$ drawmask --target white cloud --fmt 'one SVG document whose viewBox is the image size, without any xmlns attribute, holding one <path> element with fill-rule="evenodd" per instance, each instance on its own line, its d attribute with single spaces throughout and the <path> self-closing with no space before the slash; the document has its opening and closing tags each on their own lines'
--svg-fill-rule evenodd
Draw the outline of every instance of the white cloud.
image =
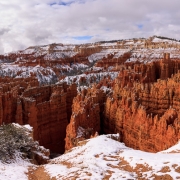
<svg viewBox="0 0 180 180">
<path fill-rule="evenodd" d="M 148 37 L 155 34 L 179 39 L 180 19 L 179 7 L 180 1 L 178 0 L 150 0 L 152 1 L 144 0 L 65 0 L 33 0 L 29 1 L 19 0 L 0 0 L 0 15 L 1 19 L 0 24 L 0 53 L 26 48 L 29 46 L 34 45 L 47 44 L 55 42 L 66 43 L 79 43 L 86 42 L 86 40 L 82 38 L 73 38 L 78 37 L 92 36 L 91 41 L 119 39 L 137 37 Z"/>
</svg>

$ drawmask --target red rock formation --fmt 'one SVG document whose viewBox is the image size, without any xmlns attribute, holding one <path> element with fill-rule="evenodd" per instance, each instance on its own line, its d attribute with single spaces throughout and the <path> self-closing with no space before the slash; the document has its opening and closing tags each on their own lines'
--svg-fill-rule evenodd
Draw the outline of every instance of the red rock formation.
<svg viewBox="0 0 180 180">
<path fill-rule="evenodd" d="M 72 114 L 70 122 L 66 130 L 66 144 L 65 149 L 67 150 L 77 145 L 78 141 L 89 138 L 97 132 L 100 132 L 100 110 L 102 113 L 102 105 L 105 100 L 105 93 L 101 90 L 100 90 L 95 87 L 91 88 L 93 89 L 84 90 L 74 98 L 73 103 L 72 110 Z"/>
<path fill-rule="evenodd" d="M 154 61 L 147 64 L 136 62 L 125 63 L 131 56 L 131 51 L 118 58 L 114 58 L 116 54 L 110 54 L 101 60 L 97 61 L 96 66 L 106 69 L 113 65 L 113 71 L 121 70 L 119 75 L 115 81 L 111 81 L 108 77 L 104 78 L 97 86 L 91 89 L 85 90 L 73 100 L 77 93 L 75 85 L 68 86 L 67 84 L 48 86 L 39 86 L 38 82 L 34 77 L 36 72 L 31 72 L 31 78 L 22 79 L 0 78 L 0 123 L 6 123 L 17 122 L 21 124 L 29 124 L 34 127 L 34 135 L 35 139 L 40 141 L 41 144 L 55 152 L 63 152 L 64 148 L 64 139 L 66 134 L 66 150 L 75 146 L 79 140 L 89 137 L 102 128 L 105 133 L 112 133 L 119 132 L 123 141 L 129 146 L 138 149 L 154 152 L 165 149 L 176 143 L 179 138 L 179 117 L 180 97 L 179 77 L 180 63 L 178 59 L 170 59 L 170 55 L 166 52 L 163 59 L 149 59 Z M 22 66 L 34 66 L 51 67 L 58 77 L 62 77 L 60 72 L 67 72 L 67 68 L 60 65 L 68 65 L 69 67 L 74 63 L 78 63 L 89 64 L 88 56 L 94 53 L 100 52 L 103 48 L 112 48 L 112 45 L 101 47 L 99 45 L 95 48 L 87 46 L 77 47 L 77 54 L 71 57 L 56 56 L 51 60 L 52 56 L 44 57 L 50 53 L 58 53 L 59 49 L 55 49 L 55 44 L 51 44 L 45 54 L 41 53 L 35 57 L 35 52 L 29 54 L 21 52 L 9 54 L 8 56 L 0 56 L 3 61 L 13 62 L 17 65 Z M 105 93 L 98 89 L 102 86 L 112 87 L 113 93 L 108 95 L 107 101 Z M 134 48 L 124 42 L 118 45 L 127 48 Z M 155 48 L 156 44 L 152 44 L 148 42 L 146 45 L 140 44 L 143 46 Z M 51 72 L 46 69 L 41 71 L 41 75 L 46 75 Z M 86 78 L 79 79 L 82 83 L 86 82 Z M 94 77 L 91 77 L 90 82 L 96 81 Z M 16 75 L 23 73 L 21 68 Z M 65 131 L 67 125 L 70 120 L 70 123 Z M 88 70 L 87 74 L 92 72 Z M 71 110 L 72 101 L 73 105 Z"/>
<path fill-rule="evenodd" d="M 63 84 L 47 86 L 37 86 L 38 81 L 32 78 L 22 79 L 2 78 L 0 80 L 1 87 L 0 104 L 0 123 L 10 123 L 15 122 L 21 124 L 30 124 L 34 129 L 34 139 L 39 141 L 41 145 L 45 146 L 47 148 L 51 149 L 52 152 L 56 152 L 63 153 L 65 144 L 64 140 L 66 131 L 66 127 L 68 123 L 67 113 L 71 114 L 71 105 L 73 98 L 77 95 L 76 85 L 69 86 L 65 83 Z"/>
<path fill-rule="evenodd" d="M 179 83 L 180 75 L 177 71 L 178 71 L 180 63 L 176 60 L 169 59 L 169 55 L 165 53 L 165 58 L 158 62 L 153 62 L 148 64 L 132 63 L 128 63 L 121 67 L 121 71 L 117 79 L 113 82 L 109 79 L 105 79 L 100 82 L 97 87 L 104 85 L 109 87 L 113 87 L 113 94 L 108 97 L 105 104 L 105 108 L 101 106 L 101 110 L 93 110 L 92 102 L 90 98 L 96 90 L 92 90 L 84 91 L 75 98 L 73 102 L 73 109 L 70 123 L 67 128 L 66 137 L 66 150 L 76 146 L 79 140 L 88 138 L 95 132 L 90 130 L 96 128 L 96 123 L 99 122 L 99 114 L 103 112 L 104 117 L 102 123 L 100 120 L 104 133 L 121 133 L 121 140 L 128 146 L 146 151 L 155 152 L 166 149 L 174 144 L 178 141 L 180 136 L 179 129 L 179 115 L 180 105 L 179 94 L 180 87 Z M 96 121 L 90 125 L 89 122 L 88 113 L 91 118 L 97 117 Z M 177 73 L 177 74 L 170 79 L 172 73 Z M 103 99 L 105 102 L 105 96 Z M 98 96 L 100 96 L 100 92 Z"/>
<path fill-rule="evenodd" d="M 125 80 L 121 77 L 120 80 L 117 79 L 114 88 L 113 96 L 108 98 L 106 102 L 105 108 L 104 119 L 104 133 L 112 133 L 119 132 L 121 135 L 122 141 L 128 146 L 136 149 L 140 149 L 146 151 L 155 152 L 163 150 L 168 148 L 175 144 L 179 140 L 180 136 L 179 127 L 180 122 L 179 103 L 180 105 L 179 94 L 180 86 L 179 84 L 180 74 L 176 74 L 175 76 L 170 79 L 166 80 L 159 80 L 154 83 L 146 83 L 132 82 L 130 86 L 122 87 L 121 81 Z"/>
<path fill-rule="evenodd" d="M 105 59 L 105 57 L 101 60 L 96 63 L 95 65 L 98 67 L 102 67 L 107 68 L 111 66 L 115 67 L 119 65 L 124 63 L 126 60 L 130 58 L 131 54 L 132 53 L 124 53 L 123 55 L 117 58 L 114 58 L 114 54 L 109 54 Z"/>
<path fill-rule="evenodd" d="M 39 140 L 40 144 L 41 144 L 47 148 L 51 149 L 52 152 L 58 152 L 63 153 L 64 149 L 64 144 L 65 146 L 64 140 L 66 133 L 66 127 L 68 124 L 67 113 L 71 113 L 69 107 L 73 97 L 77 94 L 75 84 L 69 87 L 64 84 L 60 85 L 56 85 L 39 87 L 32 88 L 25 91 L 22 95 L 22 99 L 24 106 L 24 121 L 34 127 L 34 131 L 35 139 Z M 68 98 L 67 96 L 68 93 Z"/>
<path fill-rule="evenodd" d="M 102 47 L 100 46 L 93 46 L 87 47 L 89 46 L 85 46 L 81 47 L 76 47 L 76 51 L 81 55 L 86 56 L 91 55 L 91 54 L 100 52 L 102 49 Z"/>
<path fill-rule="evenodd" d="M 22 120 L 21 118 L 22 114 L 22 110 L 21 103 L 18 97 L 22 92 L 22 91 L 30 86 L 35 86 L 39 83 L 38 82 L 36 79 L 32 78 L 22 79 L 23 78 L 18 79 L 6 78 L 0 78 L 1 90 L 1 97 L 0 101 L 1 107 L 1 123 L 7 123 L 16 122 L 16 119 L 18 123 L 22 124 Z M 20 115 L 19 113 L 20 111 Z M 17 117 L 16 115 L 17 113 Z"/>
</svg>

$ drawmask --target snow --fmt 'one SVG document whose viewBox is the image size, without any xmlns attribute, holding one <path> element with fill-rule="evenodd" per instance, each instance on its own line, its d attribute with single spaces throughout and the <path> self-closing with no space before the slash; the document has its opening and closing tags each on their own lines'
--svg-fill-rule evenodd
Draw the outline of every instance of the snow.
<svg viewBox="0 0 180 180">
<path fill-rule="evenodd" d="M 33 127 L 28 124 L 22 126 L 24 127 L 30 132 L 34 131 L 33 130 Z"/>
<path fill-rule="evenodd" d="M 131 166 L 135 168 L 136 167 L 138 163 L 143 164 L 145 164 L 152 168 L 152 170 L 148 172 L 144 173 L 148 178 L 149 179 L 154 179 L 150 177 L 152 176 L 152 173 L 155 173 L 156 175 L 160 175 L 164 174 L 160 172 L 161 170 L 164 166 L 168 166 L 170 168 L 170 172 L 167 173 L 165 173 L 170 175 L 174 178 L 172 179 L 176 179 L 177 176 L 179 176 L 179 173 L 175 172 L 175 169 L 171 166 L 174 164 L 180 164 L 180 160 L 178 160 L 178 158 L 179 154 L 164 154 L 160 152 L 158 153 L 149 153 L 136 150 L 131 149 L 131 150 L 122 152 L 122 155 L 126 161 L 130 162 Z"/>
<path fill-rule="evenodd" d="M 177 179 L 179 177 L 179 173 L 180 172 L 176 171 L 180 164 L 179 154 L 180 150 L 180 141 L 175 145 L 167 150 L 156 153 L 150 153 L 132 149 L 125 146 L 124 143 L 120 143 L 119 140 L 120 139 L 119 134 L 111 134 L 105 135 L 98 136 L 94 138 L 79 142 L 79 146 L 76 147 L 68 151 L 64 154 L 54 159 L 49 161 L 49 163 L 39 167 L 44 167 L 45 171 L 52 179 L 55 178 L 58 180 L 65 179 L 70 179 L 73 177 L 79 180 L 98 180 L 107 177 L 111 180 L 128 179 L 135 180 L 139 178 L 138 173 L 139 171 L 141 175 L 140 177 L 145 179 L 152 180 L 154 179 L 154 174 L 158 176 L 165 175 L 170 175 L 173 179 Z M 27 174 L 29 166 L 39 168 L 30 163 L 21 159 L 17 153 L 17 157 L 16 161 L 10 164 L 4 164 L 0 162 L 0 179 L 13 180 L 19 179 L 20 180 L 24 180 L 28 179 Z M 79 126 L 78 130 L 80 136 L 84 128 L 80 127 Z M 163 168 L 168 168 L 169 170 L 163 173 Z"/>
<path fill-rule="evenodd" d="M 58 45 L 53 49 L 56 50 L 63 51 L 67 51 L 67 50 L 71 51 L 76 47 L 73 45 Z"/>
<path fill-rule="evenodd" d="M 158 61 L 164 57 L 164 53 L 170 53 L 170 58 L 179 58 L 180 60 L 180 54 L 178 50 L 173 48 L 169 49 L 169 48 L 167 49 L 137 49 L 132 52 L 130 59 L 129 59 L 125 62 L 133 62 L 138 61 L 145 64 L 148 63 L 150 63 L 154 61 Z"/>
<path fill-rule="evenodd" d="M 81 69 L 86 68 L 90 67 L 89 66 L 81 63 L 76 63 L 72 64 L 71 68 Z"/>
<path fill-rule="evenodd" d="M 117 44 L 117 42 L 111 43 L 107 43 L 109 42 L 105 43 L 101 43 L 100 46 L 116 46 Z"/>
<path fill-rule="evenodd" d="M 28 172 L 28 168 L 33 165 L 28 161 L 30 160 L 23 160 L 21 156 L 21 153 L 16 151 L 15 154 L 15 159 L 11 160 L 11 162 L 7 163 L 2 163 L 0 160 L 0 179 L 5 180 L 26 180 L 26 179 L 28 180 L 27 174 L 26 173 Z M 28 135 L 31 130 L 32 132 L 32 127 L 30 125 L 26 125 L 22 126 L 16 123 L 13 123 L 13 125 L 18 127 L 21 128 L 25 127 L 27 129 L 26 133 L 27 131 Z"/>
<path fill-rule="evenodd" d="M 163 53 L 170 53 L 170 57 L 180 59 L 180 50 L 177 48 L 171 48 L 161 49 L 163 48 L 155 49 L 149 49 L 141 48 L 136 45 L 142 44 L 142 48 L 145 41 L 145 39 L 140 39 L 135 42 L 131 39 L 123 40 L 127 49 L 121 49 L 117 48 L 117 42 L 111 43 L 101 43 L 99 44 L 102 48 L 101 52 L 92 54 L 84 58 L 88 58 L 90 65 L 85 64 L 81 63 L 72 64 L 66 63 L 65 59 L 73 57 L 79 52 L 75 52 L 76 45 L 70 44 L 53 44 L 41 46 L 36 46 L 27 48 L 23 51 L 18 51 L 14 53 L 19 55 L 18 56 L 15 62 L 11 62 L 10 60 L 6 59 L 0 60 L 0 76 L 7 76 L 15 78 L 24 78 L 32 76 L 32 74 L 36 76 L 40 84 L 49 84 L 56 83 L 59 76 L 68 75 L 76 75 L 77 73 L 81 73 L 87 71 L 93 70 L 94 71 L 103 71 L 103 68 L 93 66 L 95 63 L 100 60 L 109 56 L 107 55 L 112 55 L 112 58 L 118 58 L 122 56 L 126 53 L 131 51 L 131 57 L 125 62 L 133 62 L 138 61 L 145 64 L 150 62 L 157 61 L 163 58 Z M 57 64 L 55 65 L 50 64 L 49 66 L 54 66 L 52 67 L 34 66 L 39 63 L 35 61 L 37 61 L 37 57 L 44 55 L 44 59 L 48 61 L 49 60 L 56 60 Z M 172 42 L 176 44 L 180 44 L 180 42 L 165 39 L 155 38 L 154 37 L 153 42 L 167 42 L 172 44 Z M 90 43 L 92 44 L 86 44 L 87 47 L 92 47 L 98 44 Z M 32 66 L 25 67 L 23 64 L 31 64 L 32 61 Z M 27 56 L 23 56 L 24 53 L 28 55 L 28 63 L 26 63 L 27 59 L 26 58 Z M 135 49 L 130 49 L 130 46 L 134 44 Z M 112 67 L 109 67 L 108 70 L 110 71 Z M 53 51 L 49 51 L 50 47 Z M 44 66 L 48 66 L 48 63 Z M 72 79 L 71 77 L 69 83 Z M 58 61 L 60 62 L 58 65 Z M 75 82 L 78 83 L 78 81 Z"/>
<path fill-rule="evenodd" d="M 95 62 L 104 58 L 107 58 L 108 55 L 111 54 L 115 55 L 114 58 L 117 58 L 121 56 L 125 53 L 129 51 L 129 49 L 122 49 L 108 48 L 110 49 L 105 49 L 98 53 L 95 53 L 89 56 L 88 59 L 90 63 Z"/>
<path fill-rule="evenodd" d="M 31 54 L 35 52 L 35 49 L 33 48 L 29 48 L 25 50 L 22 52 L 25 54 Z"/>
<path fill-rule="evenodd" d="M 77 131 L 77 135 L 76 138 L 82 137 L 82 136 L 84 133 L 85 129 L 79 126 Z"/>
<path fill-rule="evenodd" d="M 100 89 L 104 91 L 105 93 L 112 92 L 112 89 L 105 87 L 107 86 L 102 86 Z"/>
<path fill-rule="evenodd" d="M 24 125 L 21 125 L 17 123 L 12 123 L 13 125 L 19 128 L 23 128 L 24 127 L 25 128 L 27 133 L 30 134 L 28 133 L 33 131 L 33 127 L 28 124 Z"/>
<path fill-rule="evenodd" d="M 75 148 L 71 151 L 53 160 L 47 165 L 44 166 L 46 170 L 50 175 L 51 177 L 55 177 L 58 179 L 69 178 L 77 173 L 78 175 L 75 177 L 78 179 L 102 179 L 107 171 L 112 169 L 109 165 L 110 163 L 116 167 L 119 162 L 120 161 L 115 161 L 114 158 L 108 159 L 108 161 L 105 160 L 105 155 L 112 155 L 110 156 L 116 155 L 117 151 L 126 148 L 124 145 L 105 136 L 99 136 L 99 137 L 89 140 L 84 146 L 80 146 Z M 118 171 L 114 168 L 114 177 L 117 177 L 124 176 L 124 171 Z M 68 167 L 64 168 L 60 162 L 68 162 L 69 164 L 73 164 L 73 166 Z M 131 175 L 127 173 L 127 178 L 131 178 L 135 177 L 135 173 Z M 92 173 L 91 174 L 91 176 L 88 176 L 86 172 Z M 113 135 L 117 138 L 118 138 L 118 135 Z M 104 148 L 101 147 L 106 147 Z"/>
<path fill-rule="evenodd" d="M 48 54 L 46 54 L 44 58 L 45 60 L 49 60 L 50 58 L 50 60 L 65 59 L 66 58 L 75 56 L 77 53 L 78 52 L 70 51 L 65 52 L 67 51 L 63 52 L 64 51 L 61 52 L 60 50 L 59 52 L 55 52 Z"/>
<path fill-rule="evenodd" d="M 163 153 L 173 153 L 171 152 L 176 153 L 176 152 L 179 153 L 180 151 L 180 139 L 179 142 L 175 145 L 166 150 L 160 152 Z"/>
<path fill-rule="evenodd" d="M 4 164 L 0 162 L 0 179 L 3 180 L 28 180 L 28 178 L 26 174 L 28 170 L 28 167 L 32 165 L 33 164 L 27 163 L 29 162 L 24 161 L 21 159 L 20 158 L 17 162 L 9 164 Z"/>
<path fill-rule="evenodd" d="M 7 76 L 17 78 L 26 78 L 31 76 L 31 73 L 36 75 L 37 78 L 40 83 L 49 84 L 56 78 L 56 74 L 55 73 L 52 69 L 53 68 L 48 67 L 44 68 L 44 67 L 38 65 L 34 67 L 32 66 L 21 66 L 21 67 L 16 64 L 13 64 L 5 63 L 1 65 L 0 72 L 0 76 L 5 77 L 3 76 Z"/>
<path fill-rule="evenodd" d="M 40 55 L 45 55 L 45 59 L 47 60 L 49 59 L 54 60 L 62 58 L 63 59 L 67 57 L 71 57 L 75 55 L 76 54 L 78 53 L 74 52 L 75 45 L 71 45 L 55 44 L 55 45 L 52 50 L 54 51 L 53 53 L 49 53 L 48 51 L 51 45 L 39 46 L 30 47 L 26 49 L 23 52 L 22 50 L 22 54 L 26 54 L 33 55 L 35 57 L 42 56 Z"/>
<path fill-rule="evenodd" d="M 110 76 L 110 77 L 112 80 L 116 78 L 118 74 L 118 72 L 102 72 L 98 73 L 84 74 L 79 75 L 71 76 L 69 76 L 65 77 L 64 79 L 59 81 L 58 83 L 66 82 L 68 84 L 72 84 L 73 82 L 77 84 L 79 86 L 83 86 L 81 85 L 87 84 L 89 85 L 93 83 L 98 83 L 98 82 L 106 77 Z M 81 80 L 82 78 L 86 79 L 86 82 L 83 81 L 82 83 Z"/>
<path fill-rule="evenodd" d="M 44 45 L 46 46 L 41 46 L 41 50 L 42 48 L 45 52 L 46 51 L 49 49 L 49 45 Z"/>
<path fill-rule="evenodd" d="M 176 41 L 167 39 L 163 39 L 155 37 L 152 41 L 153 42 L 158 43 L 162 42 L 166 42 L 170 44 L 173 43 L 178 43 Z"/>
<path fill-rule="evenodd" d="M 127 45 L 131 45 L 135 43 L 132 41 L 128 41 L 124 44 Z"/>
<path fill-rule="evenodd" d="M 114 58 L 118 58 L 124 54 L 125 53 L 129 52 L 129 49 L 122 49 L 117 52 L 116 53 L 114 57 Z"/>
<path fill-rule="evenodd" d="M 82 142 L 81 141 L 79 146 L 69 151 L 55 159 L 51 160 L 49 164 L 43 166 L 50 175 L 51 177 L 55 177 L 58 179 L 71 179 L 71 177 L 76 177 L 76 179 L 102 179 L 109 174 L 110 179 L 137 179 L 138 174 L 134 169 L 140 164 L 147 167 L 146 171 L 142 172 L 142 177 L 149 179 L 154 179 L 153 174 L 159 175 L 168 174 L 174 179 L 180 176 L 178 172 L 176 172 L 175 164 L 180 167 L 180 161 L 179 157 L 180 149 L 180 142 L 167 150 L 157 153 L 149 153 L 138 150 L 136 150 L 126 147 L 123 143 L 113 140 L 111 136 L 116 139 L 119 139 L 119 135 L 104 135 Z M 27 67 L 22 65 L 27 60 L 22 57 L 18 57 L 15 63 L 8 63 L 8 60 L 0 60 L 1 67 L 0 68 L 0 76 L 8 76 L 16 78 L 26 77 L 30 77 L 31 73 L 36 75 L 40 83 L 50 83 L 56 81 L 56 75 L 53 69 L 55 67 L 47 67 L 45 68 L 39 65 L 35 66 L 36 67 L 30 66 Z M 86 88 L 93 82 L 97 83 L 104 78 L 108 76 L 112 79 L 116 78 L 119 72 L 102 72 L 103 68 L 93 66 L 89 68 L 89 66 L 81 63 L 75 63 L 77 64 L 65 65 L 55 65 L 57 69 L 64 69 L 70 72 L 74 70 L 78 70 L 85 69 L 95 71 L 101 71 L 101 72 L 88 74 L 84 74 L 72 76 L 68 76 L 63 80 L 62 80 L 57 83 L 66 82 L 70 85 L 73 81 L 82 88 Z M 21 52 L 15 52 L 20 55 L 23 54 L 32 55 L 32 62 L 36 62 L 36 57 L 43 55 L 46 60 L 60 60 L 74 56 L 78 53 L 74 51 L 75 45 L 68 45 L 56 44 L 53 48 L 54 52 L 50 54 L 49 49 L 50 45 L 32 47 L 28 48 Z M 157 49 L 135 49 L 132 51 L 131 58 L 126 61 L 131 62 L 138 61 L 144 63 L 149 63 L 160 60 L 163 56 L 163 53 L 170 53 L 171 58 L 180 58 L 180 50 L 175 48 Z M 16 161 L 10 164 L 4 164 L 0 162 L 0 179 L 23 179 L 27 179 L 26 173 L 29 166 L 33 165 L 21 159 L 17 152 L 17 157 Z M 131 50 L 129 49 L 117 49 L 117 43 L 101 43 L 102 51 L 98 53 L 95 53 L 87 57 L 89 61 L 92 65 L 99 60 L 106 58 L 111 54 L 114 58 L 118 58 Z M 154 38 L 152 42 L 159 43 L 163 42 L 171 44 L 180 44 L 180 42 L 164 39 Z M 132 171 L 128 170 L 119 164 L 125 162 L 134 170 Z M 82 136 L 84 131 L 82 127 L 78 127 L 77 138 Z M 136 45 L 143 45 L 145 41 L 137 41 L 134 45 L 134 47 L 139 47 Z M 160 171 L 166 166 L 169 168 L 169 172 L 164 173 Z M 133 41 L 127 40 L 124 46 L 133 45 Z M 105 92 L 111 92 L 109 88 L 102 86 L 101 89 Z M 23 126 L 32 132 L 32 128 L 28 125 Z M 83 77 L 86 81 L 86 84 L 79 82 Z M 114 67 L 109 67 L 109 71 Z M 90 46 L 94 46 L 92 43 Z"/>
<path fill-rule="evenodd" d="M 134 149 L 126 147 L 124 144 L 117 141 L 119 139 L 119 134 L 115 135 L 102 135 L 80 143 L 81 145 L 72 149 L 61 156 L 50 161 L 49 165 L 44 165 L 44 167 L 50 176 L 59 179 L 74 177 L 77 179 L 90 179 L 94 180 L 103 179 L 107 175 L 109 175 L 110 179 L 131 179 L 135 180 L 138 176 L 138 171 L 142 172 L 142 177 L 149 180 L 154 179 L 153 174 L 159 175 L 169 174 L 173 179 L 177 179 L 179 173 L 175 171 L 174 165 L 177 164 L 177 166 L 180 164 L 179 153 L 166 153 L 162 152 L 156 153 L 149 153 Z M 161 168 L 168 166 L 170 171 L 164 173 Z M 180 151 L 180 143 L 172 148 L 179 149 Z M 137 166 L 142 165 L 145 169 L 145 171 L 141 171 L 142 170 Z M 128 171 L 128 165 L 132 169 Z M 117 140 L 112 140 L 116 138 Z"/>
</svg>

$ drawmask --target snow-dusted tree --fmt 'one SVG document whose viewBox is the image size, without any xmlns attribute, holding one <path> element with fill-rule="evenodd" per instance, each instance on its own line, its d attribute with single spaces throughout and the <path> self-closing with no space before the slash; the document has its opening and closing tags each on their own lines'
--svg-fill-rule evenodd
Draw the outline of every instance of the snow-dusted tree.
<svg viewBox="0 0 180 180">
<path fill-rule="evenodd" d="M 34 159 L 35 152 L 38 151 L 38 142 L 34 141 L 29 135 L 26 128 L 24 128 L 15 124 L 8 124 L 6 125 L 1 125 L 0 128 L 0 161 L 6 163 L 10 163 L 16 160 L 17 156 L 21 157 L 22 158 Z"/>
</svg>

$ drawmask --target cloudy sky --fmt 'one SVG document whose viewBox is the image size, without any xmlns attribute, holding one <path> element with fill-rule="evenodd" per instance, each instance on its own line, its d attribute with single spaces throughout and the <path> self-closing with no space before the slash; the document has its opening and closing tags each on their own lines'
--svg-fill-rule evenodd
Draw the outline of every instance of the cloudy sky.
<svg viewBox="0 0 180 180">
<path fill-rule="evenodd" d="M 24 49 L 30 46 L 37 45 L 43 45 L 53 43 L 77 43 L 94 42 L 102 40 L 109 40 L 139 37 L 148 37 L 154 35 L 166 36 L 180 40 L 180 0 L 0 0 L 0 53 Z"/>
</svg>

